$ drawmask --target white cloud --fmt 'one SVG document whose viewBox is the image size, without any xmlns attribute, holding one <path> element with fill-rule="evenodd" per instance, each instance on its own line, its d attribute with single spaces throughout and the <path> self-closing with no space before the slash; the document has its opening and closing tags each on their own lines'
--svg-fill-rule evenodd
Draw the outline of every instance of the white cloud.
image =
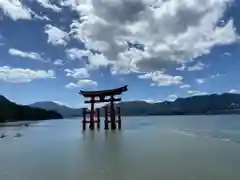
<svg viewBox="0 0 240 180">
<path fill-rule="evenodd" d="M 195 65 L 191 66 L 188 67 L 188 71 L 200 71 L 204 69 L 206 65 L 200 62 L 196 63 Z"/>
<path fill-rule="evenodd" d="M 196 81 L 198 84 L 202 84 L 206 81 L 205 80 L 201 78 L 197 78 L 199 79 L 196 79 Z"/>
<path fill-rule="evenodd" d="M 33 17 L 31 15 L 31 11 L 28 7 L 24 6 L 20 0 L 0 0 L 0 8 L 6 16 L 9 16 L 12 20 L 16 20 L 23 19 L 29 20 Z"/>
<path fill-rule="evenodd" d="M 71 60 L 80 60 L 84 57 L 90 56 L 88 55 L 92 52 L 88 51 L 82 49 L 72 48 L 71 49 L 67 49 L 66 51 L 67 57 Z"/>
<path fill-rule="evenodd" d="M 175 94 L 170 94 L 169 96 L 168 94 L 167 100 L 170 101 L 174 101 L 179 97 Z"/>
<path fill-rule="evenodd" d="M 30 11 L 31 13 L 35 19 L 43 20 L 47 21 L 51 21 L 50 20 L 46 15 L 39 15 L 37 14 L 31 10 Z"/>
<path fill-rule="evenodd" d="M 8 49 L 10 50 L 8 51 L 10 55 L 17 56 L 25 58 L 28 58 L 36 60 L 42 60 L 42 59 L 41 55 L 35 52 L 27 52 L 21 51 L 17 49 L 11 48 L 12 49 Z"/>
<path fill-rule="evenodd" d="M 75 48 L 71 48 L 66 50 L 67 57 L 72 60 L 82 60 L 84 56 L 88 58 L 88 67 L 89 69 L 93 69 L 101 67 L 107 67 L 107 66 L 112 63 L 102 54 L 96 53 L 92 53 L 91 51 L 80 49 Z"/>
<path fill-rule="evenodd" d="M 213 79 L 221 76 L 225 76 L 222 74 L 223 75 L 219 74 L 214 74 L 209 77 Z"/>
<path fill-rule="evenodd" d="M 70 6 L 81 15 L 80 21 L 74 21 L 71 25 L 71 36 L 79 40 L 84 43 L 87 50 L 95 50 L 102 53 L 108 60 L 115 61 L 111 65 L 114 73 L 145 72 L 152 72 L 161 70 L 172 64 L 180 63 L 183 64 L 199 57 L 210 53 L 213 47 L 220 45 L 226 45 L 236 42 L 237 37 L 232 18 L 220 26 L 216 26 L 223 17 L 228 5 L 233 0 L 196 0 L 189 2 L 189 0 L 172 0 L 164 1 L 142 0 L 111 0 L 106 1 L 98 0 L 83 0 L 78 4 L 73 0 L 62 0 L 62 4 Z M 129 43 L 136 44 L 129 48 Z M 137 44 L 144 48 L 136 48 Z"/>
<path fill-rule="evenodd" d="M 92 53 L 88 56 L 88 60 L 91 67 L 94 68 L 105 67 L 109 65 L 110 63 L 106 57 L 102 54 L 92 54 Z"/>
<path fill-rule="evenodd" d="M 240 91 L 239 91 L 235 89 L 232 89 L 228 92 L 231 93 L 240 93 Z"/>
<path fill-rule="evenodd" d="M 65 87 L 70 89 L 77 88 L 86 88 L 99 86 L 97 85 L 99 84 L 95 81 L 88 79 L 81 79 L 76 83 L 74 83 L 72 82 L 66 85 Z"/>
<path fill-rule="evenodd" d="M 39 15 L 37 14 L 28 7 L 26 5 L 25 6 L 21 0 L 0 0 L 0 11 L 2 8 L 3 13 L 7 16 L 11 18 L 11 19 L 15 21 L 18 20 L 22 19 L 23 20 L 30 20 L 33 18 L 41 20 L 45 20 L 50 21 L 50 19 L 45 15 Z"/>
<path fill-rule="evenodd" d="M 166 74 L 164 74 L 164 73 L 160 71 L 156 71 L 156 72 L 147 73 L 143 75 L 141 75 L 137 76 L 141 79 L 151 79 L 153 81 L 154 85 L 161 86 L 168 86 L 172 85 L 181 84 L 183 80 L 183 77 L 181 76 L 173 76 Z"/>
<path fill-rule="evenodd" d="M 54 4 L 51 4 L 50 0 L 37 0 L 38 3 L 45 8 L 50 9 L 55 12 L 61 12 L 62 10 L 63 9 Z"/>
<path fill-rule="evenodd" d="M 41 70 L 36 70 L 17 68 L 12 68 L 8 66 L 4 66 L 0 67 L 0 80 L 1 80 L 12 83 L 25 83 L 30 82 L 34 80 L 41 79 L 51 79 L 55 78 L 55 74 L 53 70 L 47 70 L 49 71 Z"/>
<path fill-rule="evenodd" d="M 160 102 L 159 100 L 147 99 L 141 101 L 145 101 L 147 103 L 152 104 Z M 136 100 L 134 101 L 138 101 L 140 100 Z"/>
<path fill-rule="evenodd" d="M 227 52 L 223 54 L 226 56 L 231 56 L 231 53 Z"/>
<path fill-rule="evenodd" d="M 183 64 L 182 63 L 181 67 L 176 68 L 177 71 L 184 71 L 186 68 L 187 67 Z"/>
<path fill-rule="evenodd" d="M 64 61 L 60 59 L 58 59 L 54 61 L 54 65 L 64 65 Z"/>
<path fill-rule="evenodd" d="M 194 95 L 207 95 L 209 93 L 199 91 L 197 90 L 189 90 L 188 93 Z"/>
<path fill-rule="evenodd" d="M 78 68 L 71 70 L 69 69 L 65 69 L 66 75 L 67 76 L 77 78 L 75 79 L 82 78 L 89 78 L 90 76 L 90 75 L 87 69 L 85 68 Z"/>
<path fill-rule="evenodd" d="M 44 33 L 45 32 L 48 36 L 48 43 L 50 43 L 54 45 L 64 45 L 64 46 L 66 45 L 69 38 L 67 33 L 64 31 L 56 27 L 49 24 L 48 23 L 45 27 Z"/>
<path fill-rule="evenodd" d="M 182 84 L 184 85 L 180 85 L 180 88 L 184 89 L 191 88 L 191 85 L 187 84 Z"/>
</svg>

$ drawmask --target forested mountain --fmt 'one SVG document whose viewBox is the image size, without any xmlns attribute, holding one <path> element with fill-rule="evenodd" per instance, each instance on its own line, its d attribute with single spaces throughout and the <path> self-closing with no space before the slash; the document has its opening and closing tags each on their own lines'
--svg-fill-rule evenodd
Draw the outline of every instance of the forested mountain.
<svg viewBox="0 0 240 180">
<path fill-rule="evenodd" d="M 185 98 L 179 98 L 172 102 L 168 101 L 161 102 L 157 103 L 148 103 L 144 101 L 136 101 L 122 102 L 117 105 L 121 107 L 121 111 L 122 115 L 128 116 L 149 115 L 180 115 L 203 114 L 240 114 L 240 94 L 234 94 L 224 93 L 226 94 L 219 95 L 215 94 L 211 95 L 206 95 L 189 97 Z"/>
<path fill-rule="evenodd" d="M 125 116 L 130 116 L 153 115 L 183 115 L 200 114 L 198 115 L 205 114 L 240 114 L 240 94 L 234 94 L 224 93 L 226 94 L 219 95 L 215 94 L 211 95 L 206 95 L 189 97 L 185 98 L 179 98 L 172 102 L 168 101 L 161 102 L 157 103 L 148 103 L 144 101 L 124 101 L 117 104 L 117 106 L 121 107 L 121 114 Z M 64 106 L 59 105 L 53 102 L 40 102 L 29 105 L 32 107 L 36 107 L 48 110 L 53 110 L 58 112 L 64 117 L 74 117 L 81 116 L 81 109 L 74 109 Z M 102 106 L 101 111 L 101 116 L 105 115 L 104 114 L 104 110 Z"/>
<path fill-rule="evenodd" d="M 61 114 L 64 118 L 77 117 L 81 116 L 82 114 L 82 110 L 80 109 L 76 109 L 72 108 L 62 105 L 60 105 L 54 102 L 49 101 L 47 102 L 37 102 L 29 105 L 29 106 L 37 108 L 39 108 L 47 110 L 52 110 L 57 112 Z"/>
<path fill-rule="evenodd" d="M 61 119 L 62 117 L 60 114 L 54 111 L 50 111 L 42 109 L 37 108 L 33 108 L 28 106 L 19 105 L 10 101 L 6 98 L 5 97 L 0 95 L 0 122 L 10 122 L 28 120 L 37 120 L 56 119 Z"/>
</svg>

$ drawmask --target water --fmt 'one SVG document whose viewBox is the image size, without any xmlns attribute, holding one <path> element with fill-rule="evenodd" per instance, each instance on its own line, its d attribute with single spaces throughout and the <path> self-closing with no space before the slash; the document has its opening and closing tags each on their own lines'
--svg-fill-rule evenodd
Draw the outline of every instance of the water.
<svg viewBox="0 0 240 180">
<path fill-rule="evenodd" d="M 240 180 L 240 116 L 153 116 L 151 117 L 125 117 L 123 123 L 123 130 L 114 132 L 101 130 L 92 132 L 87 130 L 84 134 L 81 130 L 81 124 L 79 120 L 60 120 L 44 121 L 33 124 L 28 127 L 0 127 L 0 133 L 4 133 L 8 136 L 0 140 L 0 179 L 3 180 L 112 180 L 157 180 L 161 179 L 166 180 Z M 17 139 L 13 136 L 19 132 L 23 136 Z"/>
</svg>

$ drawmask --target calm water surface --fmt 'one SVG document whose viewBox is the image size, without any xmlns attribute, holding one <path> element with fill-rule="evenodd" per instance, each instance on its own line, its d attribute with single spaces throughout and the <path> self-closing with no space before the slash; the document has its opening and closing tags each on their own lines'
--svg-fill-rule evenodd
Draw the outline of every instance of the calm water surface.
<svg viewBox="0 0 240 180">
<path fill-rule="evenodd" d="M 3 180 L 161 180 L 239 180 L 240 178 L 240 116 L 156 116 L 152 117 L 124 117 L 123 130 L 114 132 L 101 130 L 93 132 L 87 131 L 83 133 L 81 130 L 81 124 L 79 120 L 63 120 L 43 121 L 35 124 L 31 124 L 30 127 L 10 127 L 0 128 L 0 133 L 4 133 L 8 136 L 0 141 L 0 179 Z M 24 136 L 14 139 L 14 135 L 19 132 Z"/>
</svg>

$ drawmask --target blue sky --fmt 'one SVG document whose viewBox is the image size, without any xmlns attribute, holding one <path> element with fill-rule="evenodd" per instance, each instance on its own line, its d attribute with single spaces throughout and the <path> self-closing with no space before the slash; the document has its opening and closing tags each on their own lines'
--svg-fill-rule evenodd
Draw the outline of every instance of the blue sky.
<svg viewBox="0 0 240 180">
<path fill-rule="evenodd" d="M 56 101 L 74 107 L 79 107 L 83 105 L 83 98 L 78 95 L 79 89 L 92 90 L 114 88 L 127 84 L 130 90 L 123 95 L 123 100 L 139 100 L 154 101 L 173 100 L 178 97 L 184 97 L 202 94 L 208 94 L 229 92 L 240 93 L 239 71 L 240 67 L 240 10 L 240 2 L 236 0 L 213 0 L 209 1 L 203 0 L 171 0 L 165 1 L 159 0 L 45 0 L 0 0 L 0 94 L 4 95 L 11 100 L 21 104 L 27 104 L 39 101 Z"/>
</svg>

